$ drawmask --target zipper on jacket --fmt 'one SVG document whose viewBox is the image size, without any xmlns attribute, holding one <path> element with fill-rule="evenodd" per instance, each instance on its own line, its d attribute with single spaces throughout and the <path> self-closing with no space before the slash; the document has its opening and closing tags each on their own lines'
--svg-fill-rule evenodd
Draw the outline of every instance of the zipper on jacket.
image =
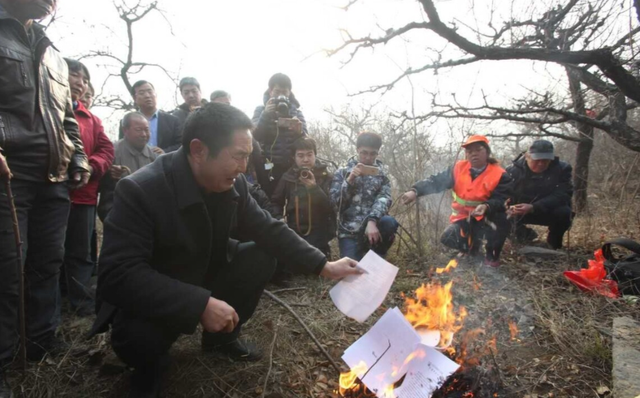
<svg viewBox="0 0 640 398">
<path fill-rule="evenodd" d="M 6 129 L 4 121 L 2 115 L 0 115 L 0 130 L 1 138 L 2 138 L 0 142 L 4 144 L 6 141 Z"/>
<path fill-rule="evenodd" d="M 20 67 L 23 83 L 23 84 L 25 87 L 28 83 L 27 75 L 24 64 L 23 62 L 20 62 Z"/>
</svg>

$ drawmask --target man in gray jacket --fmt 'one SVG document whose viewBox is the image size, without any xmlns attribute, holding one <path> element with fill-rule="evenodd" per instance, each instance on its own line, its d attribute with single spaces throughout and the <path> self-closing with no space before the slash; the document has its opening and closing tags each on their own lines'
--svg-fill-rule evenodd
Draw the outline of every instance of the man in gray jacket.
<svg viewBox="0 0 640 398">
<path fill-rule="evenodd" d="M 42 26 L 33 22 L 50 14 L 55 8 L 56 0 L 0 0 L 0 180 L 10 179 L 16 206 L 21 236 L 26 248 L 25 264 L 27 356 L 32 360 L 40 360 L 46 353 L 55 354 L 65 347 L 54 335 L 59 321 L 56 315 L 59 273 L 63 262 L 65 232 L 70 206 L 68 188 L 79 188 L 89 181 L 90 167 L 83 149 L 72 107 L 66 63 L 53 47 Z M 18 344 L 19 273 L 16 265 L 17 253 L 12 228 L 12 220 L 3 183 L 0 193 L 0 398 L 13 396 L 1 369 L 11 361 Z"/>
</svg>

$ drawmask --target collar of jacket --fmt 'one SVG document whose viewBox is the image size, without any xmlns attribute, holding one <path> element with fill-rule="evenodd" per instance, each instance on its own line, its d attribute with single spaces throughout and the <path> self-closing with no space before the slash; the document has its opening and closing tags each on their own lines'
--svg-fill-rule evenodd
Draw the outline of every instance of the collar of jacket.
<svg viewBox="0 0 640 398">
<path fill-rule="evenodd" d="M 186 112 L 187 114 L 191 112 L 190 107 L 186 102 L 178 106 L 178 108 Z M 201 106 L 203 106 L 207 104 L 208 102 L 205 98 L 201 99 Z"/>
<path fill-rule="evenodd" d="M 186 151 L 182 148 L 170 154 L 162 156 L 172 156 L 171 172 L 173 176 L 174 185 L 176 189 L 176 193 L 178 205 L 181 210 L 193 205 L 198 204 L 204 205 L 204 200 L 201 189 L 196 181 L 188 161 Z M 223 201 L 235 201 L 240 197 L 235 187 L 233 187 L 224 193 Z M 237 181 L 243 178 L 238 177 Z"/>
<path fill-rule="evenodd" d="M 132 156 L 137 156 L 141 154 L 145 157 L 148 158 L 152 158 L 152 153 L 150 148 L 147 144 L 142 151 L 140 151 L 133 147 L 126 139 L 127 138 L 122 138 L 122 143 Z"/>
<path fill-rule="evenodd" d="M 77 107 L 78 108 L 74 109 L 74 113 L 78 113 L 87 118 L 91 118 L 92 116 L 91 112 L 88 110 L 86 108 L 82 103 L 83 102 L 78 101 L 77 103 Z"/>
</svg>

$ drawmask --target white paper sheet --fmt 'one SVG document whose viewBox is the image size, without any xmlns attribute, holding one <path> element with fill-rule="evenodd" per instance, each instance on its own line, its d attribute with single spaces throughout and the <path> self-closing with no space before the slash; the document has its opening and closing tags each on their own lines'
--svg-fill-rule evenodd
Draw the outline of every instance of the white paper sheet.
<svg viewBox="0 0 640 398">
<path fill-rule="evenodd" d="M 398 268 L 384 260 L 373 251 L 369 251 L 358 264 L 366 273 L 358 275 L 352 275 L 345 278 L 335 285 L 330 291 L 330 296 L 337 308 L 347 316 L 359 322 L 363 322 L 381 305 L 388 293 L 390 288 L 394 281 L 398 271 Z"/>
<path fill-rule="evenodd" d="M 417 354 L 409 363 L 405 378 L 401 386 L 394 390 L 395 396 L 399 398 L 429 398 L 437 389 L 441 387 L 444 383 L 452 374 L 458 370 L 459 365 L 451 360 L 443 354 L 431 347 L 420 344 L 417 350 Z"/>
<path fill-rule="evenodd" d="M 363 361 L 367 366 L 367 372 L 361 379 L 364 384 L 380 398 L 427 398 L 446 381 L 448 377 L 458 369 L 457 364 L 435 349 L 421 343 L 421 337 L 404 317 L 398 308 L 394 308 L 387 311 L 372 328 L 346 350 L 342 358 L 351 369 Z M 394 390 L 388 388 L 399 380 L 405 375 L 402 385 Z"/>
</svg>

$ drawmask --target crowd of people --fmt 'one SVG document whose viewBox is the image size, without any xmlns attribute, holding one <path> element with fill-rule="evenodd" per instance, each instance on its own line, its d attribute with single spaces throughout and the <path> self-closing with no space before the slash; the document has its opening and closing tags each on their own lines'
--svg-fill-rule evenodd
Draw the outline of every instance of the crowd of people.
<svg viewBox="0 0 640 398">
<path fill-rule="evenodd" d="M 61 57 L 36 21 L 50 14 L 56 6 L 53 0 L 0 0 L 0 180 L 0 356 L 0 398 L 14 396 L 5 376 L 19 345 L 20 270 L 16 265 L 18 256 L 6 186 L 12 187 L 23 250 L 25 289 L 27 358 L 33 362 L 65 352 L 69 346 L 55 334 L 63 315 L 63 297 L 74 315 L 96 317 L 91 335 L 110 330 L 113 351 L 134 370 L 130 397 L 157 397 L 171 346 L 181 334 L 193 334 L 201 324 L 203 350 L 246 360 L 260 359 L 260 348 L 239 339 L 241 328 L 252 315 L 268 282 L 284 284 L 292 273 L 315 274 L 335 280 L 362 272 L 355 266 L 370 249 L 384 257 L 393 244 L 400 223 L 388 213 L 392 204 L 392 183 L 379 156 L 384 139 L 375 132 L 362 132 L 357 138 L 353 157 L 337 170 L 319 158 L 289 76 L 279 73 L 272 76 L 252 119 L 231 105 L 231 95 L 222 89 L 214 92 L 204 100 L 198 79 L 183 77 L 178 86 L 185 102 L 169 113 L 158 109 L 155 85 L 143 79 L 134 83 L 130 91 L 137 110 L 126 114 L 120 122 L 118 142 L 110 142 L 99 119 L 91 111 L 94 93 L 89 69 L 79 61 Z M 523 241 L 536 239 L 536 232 L 526 225 L 548 225 L 547 244 L 554 249 L 562 247 L 563 235 L 571 226 L 572 167 L 556 158 L 552 142 L 537 140 L 505 170 L 492 155 L 488 138 L 474 134 L 462 144 L 466 157 L 442 172 L 417 183 L 399 199 L 408 206 L 421 196 L 452 190 L 451 224 L 442 235 L 442 244 L 472 258 L 483 256 L 485 266 L 499 267 L 501 249 L 513 228 L 512 238 Z M 99 261 L 95 229 L 97 216 L 105 225 Z M 330 243 L 336 237 L 341 259 L 332 262 Z M 91 277 L 98 273 L 97 291 L 92 288 Z"/>
</svg>

